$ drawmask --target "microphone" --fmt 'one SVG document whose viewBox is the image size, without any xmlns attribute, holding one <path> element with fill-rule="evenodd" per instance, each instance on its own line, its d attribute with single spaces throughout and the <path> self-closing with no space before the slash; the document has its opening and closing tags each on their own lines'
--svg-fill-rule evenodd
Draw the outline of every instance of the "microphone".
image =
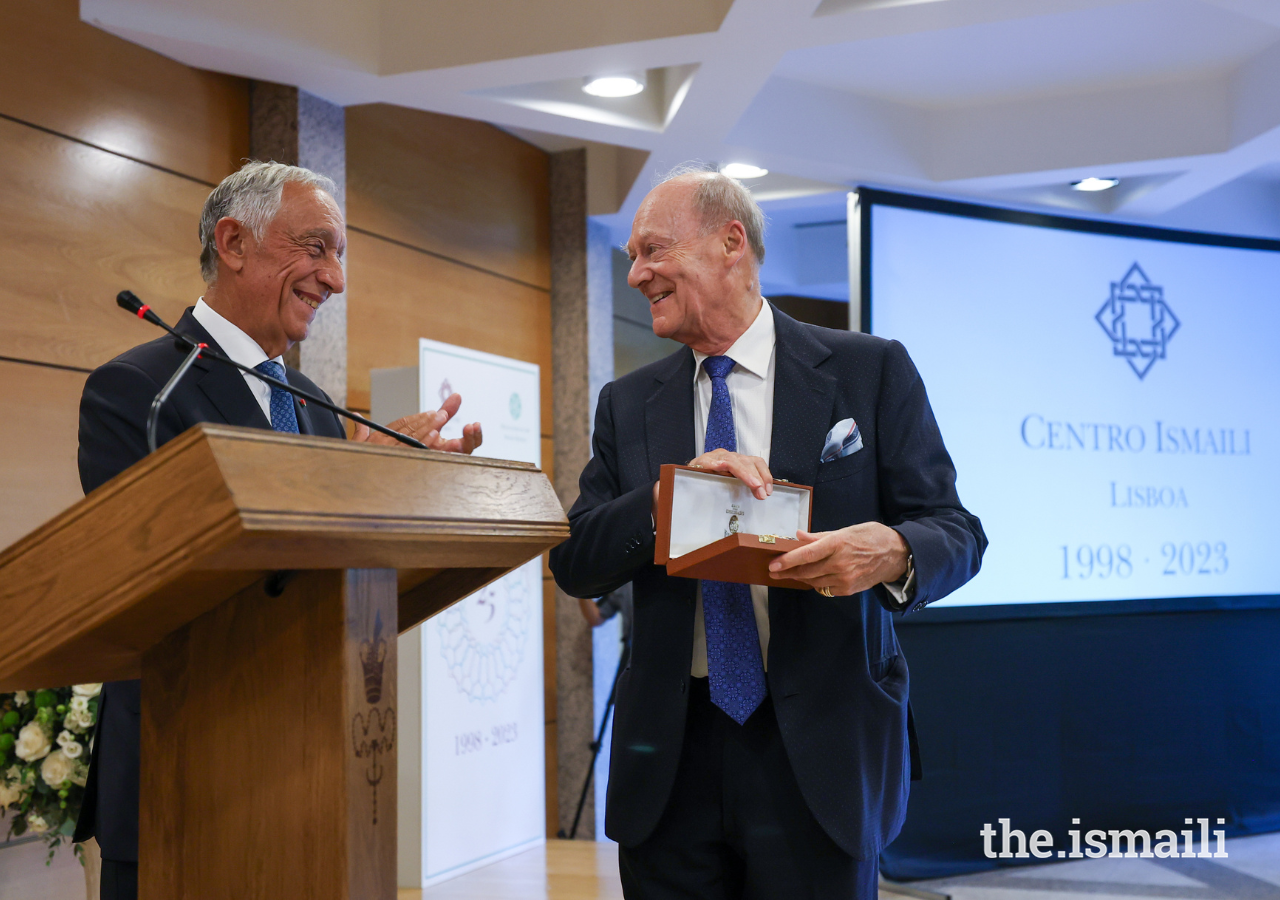
<svg viewBox="0 0 1280 900">
<path fill-rule="evenodd" d="M 302 399 L 391 437 L 404 444 L 420 449 L 429 449 L 420 441 L 376 423 L 320 397 L 259 372 L 251 367 L 240 364 L 202 343 L 197 343 L 168 325 L 132 292 L 126 289 L 117 294 L 117 304 L 123 309 L 161 328 L 173 336 L 181 347 L 189 349 L 188 355 L 154 400 L 148 418 L 147 429 L 150 452 L 156 451 L 156 430 L 160 408 L 181 378 L 196 360 L 202 356 L 233 367 L 262 381 L 276 389 L 283 390 Z"/>
<path fill-rule="evenodd" d="M 141 318 L 163 328 L 179 337 L 176 332 L 162 321 L 151 309 L 149 305 L 145 304 L 132 292 L 126 289 L 117 294 L 117 305 Z M 183 337 L 184 342 L 188 343 Z"/>
</svg>

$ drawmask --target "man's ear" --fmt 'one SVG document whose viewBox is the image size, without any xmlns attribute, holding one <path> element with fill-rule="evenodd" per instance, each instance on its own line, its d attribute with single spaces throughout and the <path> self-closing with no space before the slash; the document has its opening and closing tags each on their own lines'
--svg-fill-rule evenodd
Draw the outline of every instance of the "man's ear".
<svg viewBox="0 0 1280 900">
<path fill-rule="evenodd" d="M 215 224 L 215 243 L 221 262 L 232 271 L 238 273 L 244 268 L 252 239 L 252 235 L 242 223 L 230 217 L 224 217 Z"/>
<path fill-rule="evenodd" d="M 747 247 L 747 240 L 744 227 L 739 221 L 735 220 L 728 225 L 723 241 L 723 247 L 727 268 L 735 267 L 745 254 Z"/>
</svg>

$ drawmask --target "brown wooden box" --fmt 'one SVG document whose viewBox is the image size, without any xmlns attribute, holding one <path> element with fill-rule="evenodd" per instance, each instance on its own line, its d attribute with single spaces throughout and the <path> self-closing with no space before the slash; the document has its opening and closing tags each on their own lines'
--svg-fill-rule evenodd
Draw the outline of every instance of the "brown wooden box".
<svg viewBox="0 0 1280 900">
<path fill-rule="evenodd" d="M 811 522 L 812 487 L 775 481 L 773 496 L 764 501 L 756 500 L 736 477 L 689 466 L 663 465 L 660 472 L 656 526 L 655 564 L 665 566 L 669 575 L 683 577 L 807 590 L 810 586 L 798 581 L 771 578 L 767 567 L 774 557 L 803 545 L 793 537 L 797 529 L 808 530 Z M 764 535 L 749 531 L 752 522 L 770 524 Z M 731 531 L 735 519 L 746 522 L 746 530 Z M 731 532 L 717 539 L 713 536 L 718 527 Z"/>
</svg>

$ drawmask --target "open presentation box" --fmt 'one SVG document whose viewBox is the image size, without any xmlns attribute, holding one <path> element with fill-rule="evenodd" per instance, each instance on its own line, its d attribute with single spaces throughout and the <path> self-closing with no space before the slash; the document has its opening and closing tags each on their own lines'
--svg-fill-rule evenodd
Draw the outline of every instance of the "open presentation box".
<svg viewBox="0 0 1280 900">
<path fill-rule="evenodd" d="M 775 481 L 772 494 L 765 500 L 758 500 L 737 477 L 692 467 L 668 464 L 661 466 L 656 521 L 655 565 L 664 565 L 671 576 L 809 590 L 809 585 L 798 581 L 771 578 L 767 567 L 774 557 L 802 545 L 796 538 L 797 530 L 809 530 L 811 519 L 812 487 Z"/>
</svg>

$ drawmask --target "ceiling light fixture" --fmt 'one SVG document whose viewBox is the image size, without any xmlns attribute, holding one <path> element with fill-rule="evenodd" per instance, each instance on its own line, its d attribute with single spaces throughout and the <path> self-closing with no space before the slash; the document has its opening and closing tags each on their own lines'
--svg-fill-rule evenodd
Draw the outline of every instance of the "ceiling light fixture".
<svg viewBox="0 0 1280 900">
<path fill-rule="evenodd" d="M 632 96 L 643 91 L 646 85 L 646 80 L 644 74 L 628 74 L 585 78 L 582 90 L 592 96 L 608 98 L 616 98 Z"/>
<path fill-rule="evenodd" d="M 1116 186 L 1120 183 L 1120 179 L 1112 177 L 1104 178 L 1092 177 L 1088 177 L 1070 184 L 1072 188 L 1079 191 L 1090 192 L 1094 192 L 1106 190 Z"/>
<path fill-rule="evenodd" d="M 739 179 L 751 179 L 763 177 L 768 174 L 768 170 L 757 166 L 745 163 L 735 162 L 723 165 L 720 169 L 721 173 L 732 178 Z"/>
</svg>

